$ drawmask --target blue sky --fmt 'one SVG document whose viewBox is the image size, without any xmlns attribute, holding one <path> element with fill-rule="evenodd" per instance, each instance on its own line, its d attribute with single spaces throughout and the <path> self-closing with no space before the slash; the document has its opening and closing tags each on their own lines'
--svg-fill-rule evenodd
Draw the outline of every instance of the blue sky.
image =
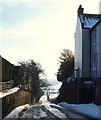
<svg viewBox="0 0 101 120">
<path fill-rule="evenodd" d="M 0 39 L 1 44 L 0 45 L 0 51 L 1 56 L 5 58 L 11 62 L 12 63 L 16 65 L 18 61 L 28 60 L 32 59 L 36 61 L 37 62 L 39 62 L 46 71 L 48 79 L 49 78 L 56 78 L 54 74 L 56 73 L 58 66 L 57 61 L 60 55 L 60 52 L 65 48 L 72 50 L 74 53 L 74 42 L 75 44 L 74 36 L 76 24 L 77 14 L 77 10 L 80 4 L 82 4 L 85 9 L 85 12 L 90 13 L 98 13 L 99 8 L 99 0 L 93 0 L 88 2 L 88 0 L 76 0 L 78 1 L 72 0 L 43 0 L 35 1 L 37 0 L 30 1 L 32 0 L 21 0 L 23 1 L 16 0 L 12 2 L 12 0 L 8 0 L 8 2 L 5 2 L 5 0 L 1 0 L 0 5 L 0 18 L 2 18 L 0 22 L 0 28 L 1 32 Z"/>
<path fill-rule="evenodd" d="M 20 23 L 18 22 L 23 23 L 25 21 L 29 20 L 31 18 L 35 18 L 42 15 L 42 14 L 46 14 L 47 13 L 48 15 L 49 9 L 46 13 L 45 7 L 46 9 L 47 4 L 45 2 L 43 6 L 42 4 L 43 4 L 42 2 L 41 5 L 37 6 L 36 7 L 35 3 L 30 3 L 29 5 L 25 3 L 16 3 L 12 2 L 12 3 L 6 3 L 6 5 L 4 4 L 2 4 L 2 8 L 3 6 L 5 10 L 4 9 L 2 16 L 3 14 L 3 23 L 4 27 L 11 27 L 12 24 L 14 27 L 15 23 L 17 25 Z M 12 6 L 10 5 L 12 4 Z"/>
</svg>

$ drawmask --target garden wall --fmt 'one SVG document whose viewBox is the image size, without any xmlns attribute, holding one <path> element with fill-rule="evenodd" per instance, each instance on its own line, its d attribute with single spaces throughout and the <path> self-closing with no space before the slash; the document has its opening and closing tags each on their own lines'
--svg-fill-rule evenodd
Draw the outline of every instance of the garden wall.
<svg viewBox="0 0 101 120">
<path fill-rule="evenodd" d="M 22 91 L 18 90 L 18 91 L 12 94 L 6 96 L 2 98 L 0 98 L 0 101 L 2 101 L 2 118 L 6 117 L 12 110 L 21 105 L 27 104 L 30 103 L 31 99 L 30 100 L 31 96 L 30 93 L 25 91 Z"/>
</svg>

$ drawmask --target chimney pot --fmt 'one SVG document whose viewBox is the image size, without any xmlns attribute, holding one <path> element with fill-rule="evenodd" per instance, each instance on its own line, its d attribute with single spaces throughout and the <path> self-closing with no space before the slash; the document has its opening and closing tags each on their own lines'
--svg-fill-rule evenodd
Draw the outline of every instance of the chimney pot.
<svg viewBox="0 0 101 120">
<path fill-rule="evenodd" d="M 83 9 L 81 4 L 78 9 L 78 16 L 83 14 L 84 8 Z"/>
</svg>

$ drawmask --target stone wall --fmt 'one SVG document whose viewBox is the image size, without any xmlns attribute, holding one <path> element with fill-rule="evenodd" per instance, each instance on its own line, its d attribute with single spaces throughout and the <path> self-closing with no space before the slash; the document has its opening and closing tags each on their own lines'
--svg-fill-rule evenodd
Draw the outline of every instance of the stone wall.
<svg viewBox="0 0 101 120">
<path fill-rule="evenodd" d="M 2 98 L 0 98 L 0 101 L 2 101 L 2 118 L 6 117 L 12 110 L 21 105 L 28 104 L 29 104 L 31 100 L 31 96 L 29 92 L 25 91 L 19 91 L 21 90 L 18 91 L 14 93 L 9 95 Z"/>
</svg>

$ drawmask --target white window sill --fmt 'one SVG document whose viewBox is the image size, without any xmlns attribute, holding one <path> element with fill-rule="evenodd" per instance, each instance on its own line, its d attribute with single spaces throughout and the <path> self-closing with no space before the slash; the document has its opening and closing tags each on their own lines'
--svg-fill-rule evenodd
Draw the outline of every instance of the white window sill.
<svg viewBox="0 0 101 120">
<path fill-rule="evenodd" d="M 93 46 L 94 48 L 96 45 L 96 43 L 94 43 Z"/>
<path fill-rule="evenodd" d="M 93 68 L 93 71 L 96 71 L 96 68 Z"/>
</svg>

